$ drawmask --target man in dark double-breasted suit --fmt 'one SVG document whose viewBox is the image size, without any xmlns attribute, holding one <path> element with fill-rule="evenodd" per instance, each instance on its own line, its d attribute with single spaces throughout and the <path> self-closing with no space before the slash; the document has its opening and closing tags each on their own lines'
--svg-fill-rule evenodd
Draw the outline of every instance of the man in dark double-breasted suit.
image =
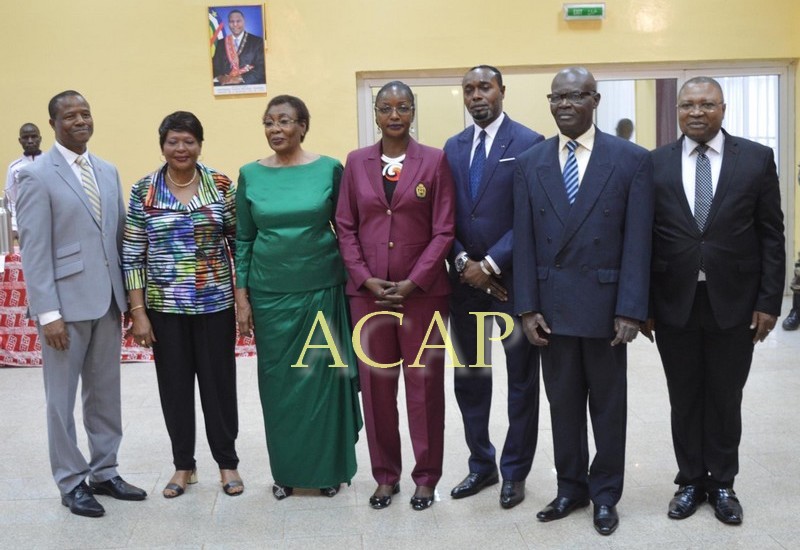
<svg viewBox="0 0 800 550">
<path fill-rule="evenodd" d="M 739 525 L 743 518 L 742 508 L 732 487 L 738 470 L 738 448 L 741 437 L 741 402 L 755 343 L 763 340 L 773 328 L 780 310 L 785 279 L 784 231 L 778 178 L 772 148 L 730 135 L 721 129 L 726 107 L 720 85 L 709 77 L 697 77 L 685 82 L 678 94 L 679 125 L 684 135 L 676 142 L 656 149 L 652 154 L 656 195 L 651 286 L 653 320 L 647 328 L 656 328 L 656 339 L 666 376 L 670 397 L 673 444 L 679 470 L 674 482 L 680 487 L 668 507 L 668 517 L 681 520 L 693 514 L 699 504 L 708 498 L 720 522 Z"/>
<path fill-rule="evenodd" d="M 473 495 L 485 487 L 498 482 L 495 448 L 489 437 L 489 417 L 493 389 L 490 356 L 491 316 L 486 323 L 473 313 L 513 312 L 512 271 L 513 179 L 517 156 L 544 139 L 541 135 L 510 119 L 503 111 L 505 89 L 500 71 L 493 67 L 483 65 L 469 69 L 462 82 L 464 103 L 473 118 L 473 124 L 448 140 L 444 148 L 454 177 L 456 193 L 456 237 L 449 261 L 453 293 L 450 300 L 451 330 L 458 357 L 465 367 L 455 369 L 455 393 L 464 423 L 465 438 L 470 451 L 468 476 L 450 492 L 454 499 Z M 499 504 L 504 508 L 512 508 L 524 499 L 525 480 L 531 468 L 538 437 L 539 383 L 538 350 L 527 341 L 517 319 L 508 325 L 503 317 L 495 317 L 502 331 L 513 331 L 503 340 L 508 378 L 508 430 L 500 461 L 500 469 L 503 480 Z M 479 343 L 478 322 L 484 334 L 484 341 Z"/>
<path fill-rule="evenodd" d="M 600 98 L 593 75 L 584 68 L 567 68 L 556 74 L 548 100 L 561 134 L 537 145 L 519 158 L 515 180 L 514 257 L 515 312 L 521 315 L 525 333 L 533 344 L 540 346 L 543 377 L 550 405 L 558 486 L 557 497 L 536 516 L 541 521 L 557 520 L 594 501 L 594 529 L 606 536 L 618 527 L 617 503 L 623 490 L 626 425 L 626 344 L 635 338 L 640 323 L 647 317 L 653 203 L 652 166 L 647 150 L 596 129 L 591 122 Z M 589 465 L 586 418 L 587 400 L 597 452 Z"/>
</svg>

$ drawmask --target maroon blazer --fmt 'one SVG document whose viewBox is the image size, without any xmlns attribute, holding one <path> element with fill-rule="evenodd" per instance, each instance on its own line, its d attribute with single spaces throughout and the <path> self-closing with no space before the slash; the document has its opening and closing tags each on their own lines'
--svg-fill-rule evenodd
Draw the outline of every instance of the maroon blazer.
<svg viewBox="0 0 800 550">
<path fill-rule="evenodd" d="M 381 172 L 381 152 L 380 143 L 351 152 L 348 156 L 341 183 L 336 216 L 339 245 L 349 276 L 345 292 L 350 296 L 372 296 L 362 285 L 371 276 L 395 282 L 410 278 L 418 287 L 409 297 L 449 295 L 450 289 L 444 261 L 454 241 L 454 186 L 450 169 L 442 150 L 422 145 L 412 139 L 409 143 L 400 178 L 390 205 L 386 200 Z"/>
</svg>

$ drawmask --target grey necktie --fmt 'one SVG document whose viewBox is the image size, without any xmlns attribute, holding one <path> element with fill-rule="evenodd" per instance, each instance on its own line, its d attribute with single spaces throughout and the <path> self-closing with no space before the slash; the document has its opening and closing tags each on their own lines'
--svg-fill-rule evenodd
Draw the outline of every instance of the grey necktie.
<svg viewBox="0 0 800 550">
<path fill-rule="evenodd" d="M 701 144 L 696 147 L 697 154 L 696 165 L 695 199 L 694 212 L 696 223 L 699 230 L 703 231 L 705 227 L 713 198 L 713 188 L 710 162 L 708 156 L 705 154 L 708 148 L 707 144 Z"/>
</svg>

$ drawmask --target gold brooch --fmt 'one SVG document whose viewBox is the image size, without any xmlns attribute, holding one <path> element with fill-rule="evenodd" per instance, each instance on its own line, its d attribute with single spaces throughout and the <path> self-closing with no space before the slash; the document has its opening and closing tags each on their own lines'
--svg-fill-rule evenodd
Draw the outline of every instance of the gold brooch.
<svg viewBox="0 0 800 550">
<path fill-rule="evenodd" d="M 425 183 L 420 182 L 416 187 L 416 194 L 417 198 L 422 199 L 426 198 L 427 194 L 427 190 L 424 184 Z"/>
</svg>

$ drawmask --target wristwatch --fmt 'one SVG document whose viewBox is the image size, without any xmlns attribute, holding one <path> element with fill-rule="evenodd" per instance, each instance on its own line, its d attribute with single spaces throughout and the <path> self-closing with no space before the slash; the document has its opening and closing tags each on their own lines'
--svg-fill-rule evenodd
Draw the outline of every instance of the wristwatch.
<svg viewBox="0 0 800 550">
<path fill-rule="evenodd" d="M 462 253 L 454 260 L 454 264 L 455 268 L 458 273 L 462 273 L 466 267 L 468 260 L 467 254 Z"/>
</svg>

